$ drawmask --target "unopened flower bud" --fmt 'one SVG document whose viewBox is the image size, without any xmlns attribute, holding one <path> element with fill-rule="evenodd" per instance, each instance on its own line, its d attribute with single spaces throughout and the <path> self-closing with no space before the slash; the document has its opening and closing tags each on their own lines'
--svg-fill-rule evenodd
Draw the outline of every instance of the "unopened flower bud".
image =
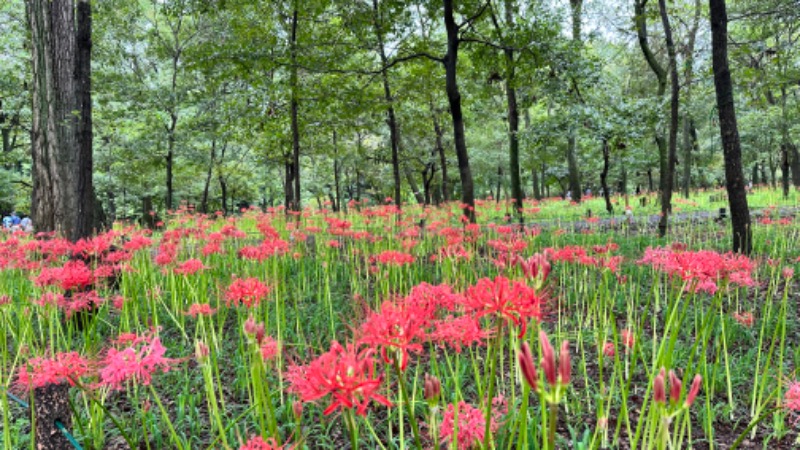
<svg viewBox="0 0 800 450">
<path fill-rule="evenodd" d="M 292 409 L 296 419 L 300 419 L 302 417 L 303 411 L 303 404 L 300 400 L 296 401 L 292 404 Z"/>
<path fill-rule="evenodd" d="M 430 402 L 433 403 L 437 402 L 441 393 L 441 384 L 439 380 L 435 376 L 431 376 L 426 373 L 424 384 L 424 398 Z"/>
<path fill-rule="evenodd" d="M 663 368 L 662 368 L 661 372 L 657 375 L 654 381 L 654 401 L 657 403 L 666 404 L 665 376 L 665 372 Z"/>
<path fill-rule="evenodd" d="M 702 379 L 701 375 L 696 374 L 694 378 L 688 394 L 686 399 L 683 405 L 688 408 L 692 405 L 696 398 L 698 394 L 701 387 Z"/>
<path fill-rule="evenodd" d="M 680 379 L 676 375 L 673 370 L 669 370 L 670 388 L 670 403 L 677 403 L 680 399 L 681 392 L 682 388 L 682 383 Z"/>
<path fill-rule="evenodd" d="M 545 332 L 540 330 L 540 344 L 542 348 L 542 356 L 541 365 L 547 380 L 550 385 L 556 385 L 557 380 L 554 351 Z"/>
<path fill-rule="evenodd" d="M 527 342 L 524 341 L 518 354 L 518 359 L 522 373 L 526 381 L 533 390 L 537 390 L 537 384 L 538 378 L 536 368 L 530 348 Z"/>
</svg>

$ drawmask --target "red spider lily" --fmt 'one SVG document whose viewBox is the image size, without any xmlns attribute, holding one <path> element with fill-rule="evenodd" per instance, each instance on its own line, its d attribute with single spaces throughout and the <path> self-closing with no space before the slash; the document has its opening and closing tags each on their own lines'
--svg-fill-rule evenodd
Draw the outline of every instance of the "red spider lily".
<svg viewBox="0 0 800 450">
<path fill-rule="evenodd" d="M 609 357 L 614 357 L 615 355 L 615 347 L 613 342 L 606 342 L 603 346 L 603 352 L 604 356 Z"/>
<path fill-rule="evenodd" d="M 441 393 L 441 383 L 437 377 L 426 374 L 425 373 L 425 377 L 423 393 L 424 398 L 430 403 L 437 403 Z"/>
<path fill-rule="evenodd" d="M 95 279 L 93 272 L 85 263 L 79 260 L 73 260 L 65 263 L 62 267 L 48 268 L 44 268 L 34 280 L 37 286 L 57 286 L 64 291 L 75 290 L 80 290 L 94 283 Z"/>
<path fill-rule="evenodd" d="M 800 412 L 800 382 L 796 381 L 793 381 L 788 384 L 787 390 L 784 396 L 784 404 L 785 408 L 795 412 Z"/>
<path fill-rule="evenodd" d="M 431 310 L 421 308 L 413 304 L 397 304 L 387 301 L 382 304 L 380 311 L 371 312 L 366 320 L 361 326 L 359 343 L 381 348 L 381 353 L 385 362 L 389 363 L 393 361 L 389 356 L 389 350 L 398 352 L 400 369 L 404 371 L 408 363 L 408 351 L 419 352 L 423 349 L 420 342 L 425 336 L 424 328 L 431 320 Z"/>
<path fill-rule="evenodd" d="M 261 341 L 259 350 L 263 360 L 267 361 L 275 359 L 278 355 L 280 351 L 280 346 L 278 342 L 273 338 L 269 336 L 265 336 Z"/>
<path fill-rule="evenodd" d="M 717 289 L 717 283 L 721 280 L 728 280 L 732 285 L 751 286 L 755 283 L 751 277 L 756 265 L 744 255 L 730 253 L 722 254 L 710 250 L 692 251 L 676 251 L 672 249 L 660 248 L 648 248 L 639 263 L 651 265 L 654 269 L 668 274 L 672 276 L 680 276 L 684 281 L 693 281 L 695 290 L 707 292 L 712 295 Z"/>
<path fill-rule="evenodd" d="M 537 295 L 535 290 L 520 282 L 513 282 L 502 276 L 498 276 L 493 280 L 486 278 L 481 279 L 467 290 L 465 306 L 476 313 L 477 317 L 494 314 L 506 319 L 520 328 L 519 337 L 524 336 L 527 329 L 527 320 L 533 318 L 540 320 L 542 316 L 542 298 Z"/>
<path fill-rule="evenodd" d="M 207 268 L 203 263 L 203 262 L 197 259 L 189 259 L 180 264 L 179 266 L 174 269 L 175 273 L 183 275 L 191 275 L 203 270 Z"/>
<path fill-rule="evenodd" d="M 439 435 L 443 443 L 448 443 L 453 439 L 456 432 L 455 425 L 456 407 L 457 409 L 458 422 L 457 431 L 457 444 L 456 448 L 463 449 L 468 449 L 476 447 L 484 440 L 486 423 L 486 417 L 483 411 L 474 407 L 467 403 L 462 401 L 456 406 L 450 403 L 444 413 Z M 490 426 L 490 431 L 494 432 L 498 427 L 496 420 L 492 416 Z"/>
<path fill-rule="evenodd" d="M 283 445 L 278 445 L 274 438 L 269 438 L 265 440 L 259 436 L 254 436 L 244 444 L 238 448 L 241 450 L 281 450 L 291 448 Z"/>
<path fill-rule="evenodd" d="M 441 345 L 447 345 L 454 349 L 457 353 L 461 353 L 463 346 L 469 346 L 475 344 L 481 345 L 486 338 L 490 337 L 492 333 L 482 329 L 479 322 L 476 318 L 466 315 L 457 317 L 449 316 L 441 320 L 434 321 L 432 330 L 429 331 L 427 337 L 429 341 Z"/>
<path fill-rule="evenodd" d="M 269 294 L 270 288 L 255 278 L 240 279 L 236 278 L 228 288 L 225 296 L 228 307 L 232 304 L 237 305 L 243 304 L 249 308 L 256 306 Z"/>
<path fill-rule="evenodd" d="M 405 298 L 404 302 L 409 305 L 413 305 L 428 310 L 444 309 L 448 311 L 454 311 L 456 307 L 464 303 L 464 296 L 458 293 L 454 293 L 451 286 L 445 284 L 433 285 L 423 282 L 413 287 Z"/>
<path fill-rule="evenodd" d="M 192 317 L 203 316 L 210 316 L 214 314 L 217 310 L 216 308 L 212 308 L 209 304 L 192 304 L 189 309 L 185 314 Z"/>
<path fill-rule="evenodd" d="M 377 255 L 377 261 L 385 265 L 400 266 L 412 264 L 415 260 L 414 256 L 407 253 L 391 250 L 386 250 Z"/>
<path fill-rule="evenodd" d="M 524 341 L 518 354 L 518 360 L 523 375 L 529 386 L 535 391 L 538 389 L 538 377 L 537 370 L 533 361 L 532 353 L 527 342 Z"/>
<path fill-rule="evenodd" d="M 750 312 L 746 312 L 740 313 L 735 311 L 732 315 L 734 319 L 740 324 L 748 328 L 752 327 L 754 323 L 754 315 Z"/>
<path fill-rule="evenodd" d="M 86 292 L 77 292 L 70 295 L 61 296 L 57 298 L 58 306 L 65 311 L 67 318 L 70 318 L 74 313 L 91 309 L 102 304 L 105 301 L 98 295 L 96 291 L 88 291 Z"/>
<path fill-rule="evenodd" d="M 346 348 L 334 341 L 329 352 L 323 354 L 305 366 L 294 365 L 289 367 L 286 377 L 290 383 L 290 391 L 298 394 L 303 402 L 313 402 L 329 395 L 332 401 L 323 414 L 328 415 L 340 408 L 355 408 L 357 414 L 365 416 L 369 402 L 373 400 L 390 408 L 393 404 L 378 392 L 382 382 L 382 377 L 375 374 L 375 361 L 372 349 L 358 350 L 356 346 L 351 344 Z"/>
<path fill-rule="evenodd" d="M 537 286 L 541 286 L 547 279 L 551 270 L 551 266 L 545 255 L 540 253 L 536 253 L 527 259 L 518 256 L 515 260 L 516 264 L 522 269 L 523 275 L 527 278 L 535 281 Z"/>
<path fill-rule="evenodd" d="M 621 341 L 626 348 L 626 352 L 634 348 L 635 342 L 635 335 L 630 331 L 626 329 L 620 330 L 620 335 Z"/>
<path fill-rule="evenodd" d="M 176 361 L 165 357 L 166 349 L 161 343 L 159 338 L 154 336 L 136 336 L 131 345 L 121 350 L 110 348 L 101 364 L 100 377 L 100 384 L 118 390 L 123 390 L 123 384 L 130 381 L 137 382 L 143 385 L 149 385 L 156 370 L 161 369 L 164 373 L 168 372 Z"/>
<path fill-rule="evenodd" d="M 665 404 L 666 402 L 665 372 L 665 368 L 662 368 L 659 374 L 655 377 L 653 385 L 654 399 L 655 403 Z"/>
<path fill-rule="evenodd" d="M 66 381 L 73 385 L 75 381 L 89 373 L 89 362 L 76 352 L 57 353 L 53 358 L 46 358 L 40 357 L 32 358 L 24 365 L 19 369 L 18 374 L 17 385 L 26 388 L 36 388 L 52 384 L 59 384 Z"/>
</svg>

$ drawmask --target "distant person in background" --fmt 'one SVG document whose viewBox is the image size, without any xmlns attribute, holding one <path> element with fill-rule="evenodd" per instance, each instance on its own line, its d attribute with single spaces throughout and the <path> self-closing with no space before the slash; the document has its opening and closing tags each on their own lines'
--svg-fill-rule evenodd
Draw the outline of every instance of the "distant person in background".
<svg viewBox="0 0 800 450">
<path fill-rule="evenodd" d="M 18 216 L 16 211 L 11 212 L 12 227 L 17 226 L 19 226 L 21 221 L 20 217 Z"/>
<path fill-rule="evenodd" d="M 5 229 L 10 230 L 12 225 L 13 220 L 10 215 L 8 216 L 3 217 L 2 222 L 4 230 Z"/>
<path fill-rule="evenodd" d="M 572 199 L 572 197 L 571 190 L 568 190 L 565 195 L 565 199 L 568 201 L 571 201 Z"/>
<path fill-rule="evenodd" d="M 29 216 L 25 214 L 21 215 L 23 216 L 20 222 L 20 229 L 23 231 L 28 233 L 33 232 L 33 228 L 32 221 Z"/>
</svg>

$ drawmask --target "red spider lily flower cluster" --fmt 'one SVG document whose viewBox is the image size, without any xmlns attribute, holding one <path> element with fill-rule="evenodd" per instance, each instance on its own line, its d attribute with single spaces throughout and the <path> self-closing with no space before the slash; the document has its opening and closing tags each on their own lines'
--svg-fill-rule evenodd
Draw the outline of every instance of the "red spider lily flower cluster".
<svg viewBox="0 0 800 450">
<path fill-rule="evenodd" d="M 382 383 L 382 377 L 375 373 L 374 349 L 359 350 L 355 344 L 344 347 L 334 340 L 329 351 L 321 355 L 306 365 L 293 365 L 288 368 L 286 377 L 290 384 L 290 392 L 296 393 L 303 402 L 313 402 L 328 396 L 332 399 L 330 405 L 324 410 L 324 414 L 328 415 L 341 408 L 354 409 L 357 414 L 365 415 L 370 402 L 375 401 L 388 407 L 393 405 L 387 398 L 378 393 Z"/>
<path fill-rule="evenodd" d="M 75 381 L 89 374 L 90 368 L 89 361 L 81 356 L 76 352 L 57 353 L 53 358 L 36 357 L 31 359 L 23 366 L 18 371 L 17 385 L 29 389 L 36 388 L 51 384 L 60 384 L 65 381 L 74 386 Z"/>
<path fill-rule="evenodd" d="M 519 328 L 519 337 L 525 336 L 528 320 L 532 318 L 540 320 L 542 316 L 543 298 L 538 295 L 534 289 L 519 281 L 512 281 L 499 275 L 493 280 L 486 278 L 481 279 L 467 290 L 466 294 L 465 305 L 468 310 L 474 311 L 477 317 L 494 314 L 501 318 L 508 320 Z"/>
<path fill-rule="evenodd" d="M 244 305 L 249 308 L 256 306 L 269 294 L 270 288 L 266 285 L 255 278 L 245 278 L 247 279 L 236 278 L 229 286 L 225 295 L 226 301 L 228 306 L 232 305 Z"/>
<path fill-rule="evenodd" d="M 424 327 L 430 322 L 432 310 L 421 307 L 418 303 L 402 302 L 397 304 L 390 302 L 383 302 L 380 311 L 370 313 L 360 330 L 360 343 L 380 348 L 384 361 L 388 363 L 397 362 L 401 370 L 405 370 L 408 363 L 408 355 L 409 351 L 418 352 L 422 350 L 421 342 L 425 335 Z M 389 353 L 394 353 L 395 357 L 390 357 Z"/>
<path fill-rule="evenodd" d="M 176 361 L 165 357 L 166 349 L 162 344 L 159 338 L 153 335 L 143 336 L 131 335 L 133 336 L 124 335 L 119 337 L 118 342 L 131 342 L 128 346 L 122 349 L 110 348 L 101 363 L 100 378 L 101 384 L 116 390 L 124 389 L 124 384 L 132 381 L 145 385 L 149 385 L 153 374 L 159 369 L 164 373 L 168 372 Z"/>
<path fill-rule="evenodd" d="M 478 447 L 484 440 L 486 424 L 486 416 L 483 411 L 463 401 L 455 405 L 450 403 L 445 410 L 439 432 L 439 436 L 443 444 L 448 444 L 457 436 L 457 443 L 456 448 L 463 449 L 470 449 Z M 498 428 L 498 415 L 496 411 L 493 411 L 490 424 L 490 432 L 496 432 Z M 456 415 L 457 417 L 457 430 L 456 427 Z"/>
<path fill-rule="evenodd" d="M 206 303 L 202 304 L 192 304 L 186 313 L 186 315 L 193 317 L 202 316 L 210 316 L 214 314 L 217 310 L 216 308 L 212 308 L 209 304 Z"/>
<path fill-rule="evenodd" d="M 384 265 L 398 266 L 409 265 L 413 263 L 415 259 L 413 255 L 407 253 L 391 250 L 386 250 L 377 255 L 376 260 L 380 263 Z"/>
<path fill-rule="evenodd" d="M 549 260 L 555 262 L 564 262 L 602 269 L 606 269 L 612 272 L 617 273 L 624 257 L 611 255 L 617 249 L 619 245 L 612 243 L 602 246 L 595 246 L 593 251 L 596 255 L 590 255 L 586 248 L 577 245 L 564 247 L 559 249 L 551 248 L 546 248 L 544 253 Z"/>
<path fill-rule="evenodd" d="M 239 447 L 239 450 L 280 450 L 294 448 L 282 445 L 278 445 L 274 438 L 269 438 L 265 440 L 260 436 L 254 436 L 246 442 L 246 443 Z"/>
<path fill-rule="evenodd" d="M 174 270 L 175 273 L 183 275 L 191 275 L 203 270 L 207 269 L 203 262 L 197 259 L 188 259 L 176 267 Z"/>
<path fill-rule="evenodd" d="M 690 287 L 697 291 L 706 292 L 713 295 L 717 291 L 719 282 L 723 280 L 734 286 L 754 286 L 752 275 L 756 265 L 744 255 L 729 253 L 722 254 L 711 250 L 687 251 L 663 248 L 647 248 L 643 257 L 638 263 L 652 266 L 654 269 L 682 279 L 692 283 Z"/>
<path fill-rule="evenodd" d="M 39 275 L 34 279 L 36 286 L 58 286 L 62 291 L 81 290 L 95 283 L 95 277 L 93 271 L 83 261 L 77 260 L 72 260 L 67 262 L 62 267 L 43 268 Z"/>
<path fill-rule="evenodd" d="M 667 374 L 666 369 L 662 367 L 659 373 L 655 378 L 653 383 L 654 397 L 655 402 L 662 405 L 666 405 L 667 401 L 666 382 Z M 669 399 L 670 405 L 674 406 L 679 404 L 682 393 L 682 383 L 673 370 L 668 372 L 670 390 L 669 391 Z M 702 378 L 698 373 L 694 378 L 688 393 L 682 405 L 682 408 L 689 408 L 694 402 L 699 392 L 702 382 Z"/>
<path fill-rule="evenodd" d="M 784 395 L 784 407 L 789 410 L 795 413 L 800 413 L 800 382 L 795 380 L 789 383 L 785 394 Z"/>
</svg>

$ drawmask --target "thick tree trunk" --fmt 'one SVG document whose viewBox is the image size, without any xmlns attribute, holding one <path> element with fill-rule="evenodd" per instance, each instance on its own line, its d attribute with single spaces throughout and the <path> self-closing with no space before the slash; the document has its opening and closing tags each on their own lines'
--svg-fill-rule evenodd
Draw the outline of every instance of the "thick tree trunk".
<svg viewBox="0 0 800 450">
<path fill-rule="evenodd" d="M 720 130 L 724 153 L 726 184 L 732 221 L 733 243 L 733 251 L 748 254 L 752 251 L 752 233 L 741 158 L 741 150 L 735 110 L 732 81 L 728 63 L 727 44 L 727 16 L 725 0 L 709 0 L 712 37 L 712 59 Z"/>
<path fill-rule="evenodd" d="M 73 0 L 29 0 L 26 4 L 27 16 L 31 32 L 32 71 L 33 77 L 32 125 L 31 129 L 33 194 L 31 202 L 33 219 L 37 231 L 55 231 L 74 241 L 91 235 L 95 224 L 95 195 L 92 182 L 92 147 L 90 81 L 91 27 L 91 15 L 89 1 L 79 0 L 77 10 Z"/>
<path fill-rule="evenodd" d="M 453 0 L 443 0 L 445 29 L 447 36 L 447 53 L 444 59 L 444 63 L 446 75 L 446 90 L 453 124 L 454 140 L 461 182 L 461 187 L 463 214 L 472 223 L 476 222 L 474 194 L 474 186 L 465 137 L 464 121 L 460 94 L 457 79 L 457 68 L 458 52 L 460 41 L 459 28 L 455 21 L 453 7 Z"/>
<path fill-rule="evenodd" d="M 603 167 L 600 178 L 603 195 L 606 205 L 606 209 L 609 213 L 613 213 L 613 206 L 610 199 L 610 194 L 607 182 L 608 175 L 610 162 L 610 153 L 609 149 L 608 140 L 604 138 L 602 142 Z"/>
<path fill-rule="evenodd" d="M 672 211 L 671 198 L 672 198 L 677 150 L 677 137 L 679 121 L 679 91 L 680 87 L 678 77 L 676 51 L 672 35 L 672 30 L 666 6 L 666 0 L 659 0 L 659 7 L 669 59 L 671 90 L 671 99 L 669 135 L 666 171 L 663 175 L 661 206 L 661 217 L 659 223 L 659 235 L 662 237 L 666 235 L 668 224 L 668 218 Z"/>
</svg>

